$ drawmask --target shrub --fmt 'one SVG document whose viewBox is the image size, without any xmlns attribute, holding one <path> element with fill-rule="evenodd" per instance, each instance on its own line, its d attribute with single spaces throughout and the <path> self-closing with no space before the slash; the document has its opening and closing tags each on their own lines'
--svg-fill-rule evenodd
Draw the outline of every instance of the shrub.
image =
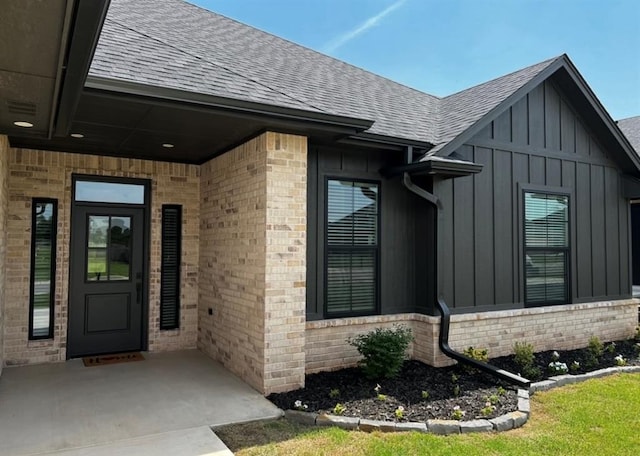
<svg viewBox="0 0 640 456">
<path fill-rule="evenodd" d="M 463 350 L 463 354 L 472 359 L 480 361 L 487 363 L 489 359 L 488 354 L 488 349 L 484 348 L 475 348 L 471 346 Z M 462 365 L 463 372 L 464 371 L 468 373 L 473 373 L 477 372 L 477 369 L 471 366 L 465 364 L 466 365 Z"/>
<path fill-rule="evenodd" d="M 488 349 L 484 348 L 475 348 L 471 346 L 464 350 L 463 349 L 463 354 L 470 358 L 475 360 L 484 362 L 488 362 L 489 358 L 488 353 Z"/>
<path fill-rule="evenodd" d="M 534 348 L 532 344 L 522 341 L 524 342 L 516 342 L 513 347 L 514 351 L 514 362 L 520 367 L 521 375 L 530 380 L 538 380 L 541 376 L 541 371 L 535 364 L 535 359 Z"/>
<path fill-rule="evenodd" d="M 377 328 L 371 332 L 348 339 L 348 343 L 356 348 L 363 358 L 359 363 L 365 375 L 370 379 L 387 378 L 391 378 L 397 376 L 401 368 L 405 357 L 405 353 L 410 343 L 413 339 L 412 334 L 410 329 L 403 326 L 395 326 L 393 329 L 389 328 Z"/>
<path fill-rule="evenodd" d="M 522 369 L 533 365 L 535 361 L 534 348 L 532 344 L 525 342 L 515 342 L 513 349 L 514 349 L 514 362 Z"/>
<path fill-rule="evenodd" d="M 598 336 L 593 336 L 589 339 L 588 348 L 589 352 L 598 359 L 601 358 L 604 352 L 604 346 Z"/>
<path fill-rule="evenodd" d="M 587 351 L 588 349 L 587 357 L 585 361 L 585 366 L 588 368 L 593 368 L 597 366 L 604 352 L 604 347 L 600 339 L 596 336 L 592 336 L 589 340 Z"/>
</svg>

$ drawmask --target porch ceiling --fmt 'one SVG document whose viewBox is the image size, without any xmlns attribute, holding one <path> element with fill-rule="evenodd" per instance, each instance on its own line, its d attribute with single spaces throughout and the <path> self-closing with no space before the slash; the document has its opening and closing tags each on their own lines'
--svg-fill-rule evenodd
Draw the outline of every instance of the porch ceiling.
<svg viewBox="0 0 640 456">
<path fill-rule="evenodd" d="M 52 137 L 55 132 L 66 131 L 72 114 L 76 107 L 108 6 L 108 0 L 24 0 L 3 3 L 0 19 L 0 134 L 31 139 L 36 141 Z M 15 122 L 29 123 L 31 127 L 16 126 Z"/>
<path fill-rule="evenodd" d="M 124 89 L 119 87 L 108 90 L 92 87 L 92 81 L 88 81 L 81 95 L 77 110 L 71 122 L 68 135 L 50 138 L 12 135 L 9 140 L 13 147 L 72 152 L 199 164 L 241 143 L 263 131 L 270 130 L 303 135 L 316 142 L 331 141 L 354 134 L 370 126 L 370 122 L 341 117 L 333 119 L 323 114 L 307 116 L 307 113 L 275 112 L 269 107 L 238 105 L 228 100 L 183 100 L 184 94 L 159 93 L 153 88 L 154 93 L 146 94 L 133 93 L 130 87 Z M 83 134 L 80 139 L 71 135 Z"/>
<path fill-rule="evenodd" d="M 73 7 L 73 1 L 59 0 L 50 0 L 45 2 L 33 0 L 25 0 L 18 2 L 3 2 L 0 18 L 0 132 L 26 134 L 32 137 L 46 137 L 49 131 L 55 92 L 59 81 L 60 55 L 66 44 L 68 24 Z M 34 126 L 28 130 L 22 130 L 13 124 L 17 121 L 31 122 Z"/>
</svg>

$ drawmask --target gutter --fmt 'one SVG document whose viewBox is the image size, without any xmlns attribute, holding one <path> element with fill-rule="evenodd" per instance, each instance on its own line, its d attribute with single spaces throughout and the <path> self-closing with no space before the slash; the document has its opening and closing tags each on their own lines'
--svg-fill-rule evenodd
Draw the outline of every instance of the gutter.
<svg viewBox="0 0 640 456">
<path fill-rule="evenodd" d="M 439 298 L 436 301 L 438 309 L 442 315 L 440 323 L 439 346 L 443 353 L 449 357 L 461 363 L 475 368 L 513 384 L 529 389 L 530 384 L 530 380 L 496 367 L 488 363 L 476 360 L 453 350 L 450 346 L 448 340 L 449 336 L 450 316 L 450 311 L 443 299 Z M 443 208 L 441 202 L 438 197 L 413 183 L 408 172 L 404 171 L 402 183 L 404 187 L 434 205 L 437 210 Z M 411 163 L 413 152 L 412 146 L 407 146 L 406 153 L 406 159 L 407 165 Z"/>
<path fill-rule="evenodd" d="M 324 126 L 350 130 L 357 133 L 369 129 L 375 122 L 370 120 L 296 108 L 292 108 L 207 94 L 202 94 L 178 89 L 155 86 L 135 82 L 89 75 L 86 79 L 85 88 L 90 93 L 101 93 L 107 96 L 112 94 L 142 97 L 171 103 L 176 102 L 191 106 L 196 108 L 217 109 L 257 116 L 265 116 L 280 119 L 305 122 Z"/>
</svg>

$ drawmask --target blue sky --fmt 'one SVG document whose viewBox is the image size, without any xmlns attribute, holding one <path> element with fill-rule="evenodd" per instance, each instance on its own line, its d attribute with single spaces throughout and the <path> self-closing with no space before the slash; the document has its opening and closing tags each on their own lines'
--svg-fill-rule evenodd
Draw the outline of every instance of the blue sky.
<svg viewBox="0 0 640 456">
<path fill-rule="evenodd" d="M 208 9 L 311 48 L 412 87 L 439 96 L 447 95 L 560 54 L 567 53 L 610 114 L 615 119 L 640 115 L 640 0 L 188 0 Z"/>
</svg>

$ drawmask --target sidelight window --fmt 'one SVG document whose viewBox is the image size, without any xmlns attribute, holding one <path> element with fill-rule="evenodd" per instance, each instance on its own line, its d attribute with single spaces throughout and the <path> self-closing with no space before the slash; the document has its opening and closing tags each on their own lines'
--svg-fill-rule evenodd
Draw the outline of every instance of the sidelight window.
<svg viewBox="0 0 640 456">
<path fill-rule="evenodd" d="M 45 339 L 53 337 L 53 327 L 55 284 L 56 243 L 57 223 L 57 200 L 41 198 L 37 198 L 32 200 L 32 231 L 31 254 L 30 294 L 29 327 L 29 339 Z"/>
</svg>

